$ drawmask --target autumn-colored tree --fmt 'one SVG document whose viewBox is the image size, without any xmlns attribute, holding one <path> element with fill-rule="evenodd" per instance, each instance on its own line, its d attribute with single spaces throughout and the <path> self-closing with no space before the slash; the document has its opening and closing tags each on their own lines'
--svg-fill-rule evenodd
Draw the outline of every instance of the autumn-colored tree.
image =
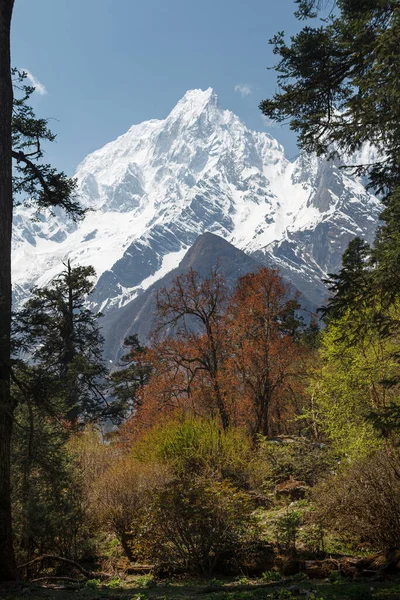
<svg viewBox="0 0 400 600">
<path fill-rule="evenodd" d="M 214 270 L 207 279 L 202 279 L 194 270 L 178 277 L 171 288 L 162 290 L 157 298 L 158 321 L 148 358 L 152 365 L 152 374 L 145 389 L 142 403 L 130 424 L 124 426 L 124 431 L 138 432 L 160 420 L 160 412 L 164 417 L 175 418 L 190 414 L 196 416 L 218 416 L 224 430 L 233 425 L 243 425 L 254 435 L 260 433 L 267 436 L 288 431 L 288 419 L 300 408 L 299 403 L 303 389 L 304 360 L 312 351 L 302 340 L 303 325 L 297 314 L 300 307 L 297 297 L 283 281 L 278 270 L 264 268 L 241 277 L 231 297 L 221 274 Z"/>
<path fill-rule="evenodd" d="M 153 345 L 153 349 L 159 360 L 158 380 L 152 380 L 158 385 L 157 389 L 151 388 L 149 393 L 163 396 L 163 404 L 185 400 L 188 406 L 201 405 L 211 413 L 218 414 L 224 429 L 228 428 L 230 421 L 226 395 L 222 383 L 224 362 L 227 348 L 223 329 L 224 323 L 223 319 L 228 297 L 228 290 L 222 275 L 216 270 L 212 270 L 208 278 L 203 279 L 193 269 L 186 274 L 180 275 L 175 280 L 171 289 L 163 289 L 158 295 L 157 302 L 158 320 Z M 168 333 L 173 335 L 162 338 Z"/>
<path fill-rule="evenodd" d="M 302 387 L 302 376 L 304 372 L 303 360 L 310 351 L 299 341 L 303 322 L 296 316 L 300 305 L 297 297 L 283 281 L 277 269 L 262 268 L 255 273 L 250 273 L 240 278 L 229 303 L 225 318 L 227 337 L 230 347 L 229 358 L 226 370 L 229 381 L 234 382 L 232 392 L 239 396 L 235 404 L 239 419 L 245 422 L 253 434 L 260 433 L 266 436 L 282 432 L 285 417 L 290 413 L 290 408 Z"/>
</svg>

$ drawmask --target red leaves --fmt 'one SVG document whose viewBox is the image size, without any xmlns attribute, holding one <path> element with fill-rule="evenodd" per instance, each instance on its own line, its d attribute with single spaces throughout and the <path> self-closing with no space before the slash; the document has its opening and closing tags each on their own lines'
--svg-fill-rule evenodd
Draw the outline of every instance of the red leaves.
<svg viewBox="0 0 400 600">
<path fill-rule="evenodd" d="M 178 277 L 170 290 L 163 289 L 158 296 L 158 318 L 150 354 L 154 372 L 144 391 L 143 401 L 134 420 L 139 427 L 150 426 L 164 418 L 187 414 L 219 416 L 224 429 L 231 425 L 244 425 L 254 434 L 274 435 L 287 431 L 303 386 L 303 359 L 309 351 L 299 341 L 301 323 L 296 317 L 296 310 L 299 306 L 296 295 L 292 294 L 276 269 L 264 268 L 240 278 L 234 291 L 229 297 L 226 284 L 219 272 L 213 270 L 206 280 L 193 271 Z"/>
</svg>

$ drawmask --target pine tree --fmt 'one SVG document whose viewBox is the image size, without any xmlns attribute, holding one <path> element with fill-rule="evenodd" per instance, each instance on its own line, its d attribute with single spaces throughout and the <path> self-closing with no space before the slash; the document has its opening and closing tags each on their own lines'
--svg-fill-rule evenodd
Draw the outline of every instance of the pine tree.
<svg viewBox="0 0 400 600">
<path fill-rule="evenodd" d="M 342 258 L 342 268 L 338 274 L 328 274 L 328 278 L 323 280 L 327 285 L 330 292 L 331 296 L 326 306 L 321 309 L 326 321 L 330 318 L 339 318 L 344 315 L 350 307 L 354 312 L 357 310 L 362 310 L 368 288 L 371 284 L 371 249 L 369 245 L 358 237 L 351 241 Z"/>
<path fill-rule="evenodd" d="M 389 198 L 400 185 L 400 93 L 400 55 L 398 51 L 400 39 L 399 0 L 338 0 L 330 4 L 336 8 L 315 27 L 307 25 L 286 44 L 284 32 L 280 32 L 270 41 L 274 46 L 274 52 L 280 59 L 276 67 L 280 88 L 274 97 L 261 102 L 260 107 L 265 115 L 280 122 L 290 119 L 290 128 L 298 133 L 300 146 L 306 150 L 334 157 L 360 149 L 365 142 L 371 143 L 376 149 L 375 158 L 370 164 L 359 164 L 355 169 L 358 173 L 367 175 L 374 189 Z M 300 19 L 316 19 L 319 14 L 320 0 L 295 0 L 299 7 L 296 16 Z"/>
<path fill-rule="evenodd" d="M 109 407 L 114 413 L 113 417 L 116 418 L 126 417 L 137 409 L 141 403 L 140 393 L 148 382 L 152 372 L 152 366 L 146 355 L 146 347 L 140 344 L 137 334 L 127 337 L 124 341 L 124 346 L 128 348 L 128 352 L 120 358 L 120 369 L 112 373 L 110 377 L 112 385 L 110 392 L 113 397 L 113 401 Z"/>
<path fill-rule="evenodd" d="M 332 158 L 348 160 L 348 156 L 370 143 L 375 150 L 369 164 L 360 163 L 350 168 L 354 173 L 368 177 L 370 187 L 381 196 L 385 208 L 381 216 L 384 222 L 379 229 L 372 250 L 362 240 L 353 240 L 343 258 L 343 267 L 339 274 L 331 274 L 327 282 L 333 296 L 324 310 L 326 316 L 339 317 L 348 309 L 361 316 L 363 306 L 374 307 L 367 320 L 354 321 L 362 336 L 373 323 L 383 336 L 392 335 L 398 328 L 398 320 L 390 308 L 399 300 L 400 278 L 400 76 L 400 55 L 398 51 L 400 40 L 400 6 L 398 0 L 337 0 L 335 9 L 315 27 L 306 26 L 286 44 L 282 31 L 273 38 L 274 52 L 281 58 L 276 66 L 280 88 L 273 98 L 264 100 L 260 106 L 264 114 L 279 121 L 289 119 L 291 128 L 298 133 L 299 144 L 303 149 Z M 297 0 L 299 19 L 318 18 L 321 4 L 318 0 Z"/>
<path fill-rule="evenodd" d="M 98 321 L 99 315 L 94 315 L 87 307 L 85 302 L 93 287 L 94 271 L 92 267 L 72 267 L 69 260 L 63 272 L 46 287 L 33 289 L 31 297 L 14 318 L 13 339 L 15 356 L 12 368 L 12 397 L 15 407 L 16 426 L 13 437 L 13 492 L 15 531 L 19 556 L 25 563 L 36 550 L 74 555 L 82 521 L 78 484 L 74 479 L 74 469 L 66 447 L 73 426 L 84 420 L 108 416 L 110 408 L 103 395 L 106 370 L 102 360 L 102 341 Z"/>
<path fill-rule="evenodd" d="M 266 116 L 281 122 L 289 118 L 291 129 L 297 132 L 300 146 L 307 151 L 348 162 L 349 157 L 369 142 L 373 151 L 369 163 L 358 162 L 350 169 L 356 174 L 366 176 L 371 188 L 380 196 L 385 207 L 381 215 L 383 223 L 379 228 L 372 249 L 359 239 L 352 241 L 343 258 L 343 265 L 339 274 L 330 274 L 327 282 L 332 296 L 323 312 L 333 331 L 340 331 L 350 352 L 365 340 L 377 340 L 390 350 L 390 358 L 396 366 L 399 362 L 398 339 L 400 324 L 398 313 L 400 282 L 400 6 L 399 0 L 339 0 L 331 3 L 333 10 L 314 27 L 307 25 L 287 44 L 281 31 L 271 41 L 279 61 L 276 67 L 280 89 L 273 97 L 262 102 L 259 107 Z M 400 426 L 398 403 L 393 401 L 390 407 L 374 407 L 373 419 L 383 432 Z M 298 5 L 297 18 L 302 19 L 318 19 L 323 3 L 319 0 L 296 0 Z M 394 368 L 380 383 L 386 392 L 393 395 L 400 381 L 399 370 Z"/>
<path fill-rule="evenodd" d="M 72 267 L 69 260 L 65 265 L 65 269 L 47 287 L 34 289 L 31 297 L 15 317 L 14 335 L 16 350 L 27 352 L 31 366 L 31 377 L 35 374 L 35 386 L 40 385 L 42 389 L 41 397 L 48 402 L 47 409 L 51 411 L 56 399 L 65 408 L 62 417 L 73 423 L 80 419 L 88 419 L 107 415 L 108 408 L 103 394 L 106 371 L 102 358 L 102 338 L 98 322 L 99 315 L 95 315 L 85 304 L 87 297 L 93 289 L 92 280 L 95 274 L 92 267 Z"/>
<path fill-rule="evenodd" d="M 65 405 L 57 387 L 56 379 L 42 368 L 21 362 L 13 367 L 13 375 L 14 381 L 11 390 L 15 405 L 15 423 L 12 442 L 12 491 L 14 542 L 19 564 L 25 563 L 39 554 L 58 554 L 75 558 L 78 550 L 78 540 L 82 540 L 85 534 L 80 481 L 68 445 L 72 429 L 63 418 L 65 411 Z"/>
</svg>

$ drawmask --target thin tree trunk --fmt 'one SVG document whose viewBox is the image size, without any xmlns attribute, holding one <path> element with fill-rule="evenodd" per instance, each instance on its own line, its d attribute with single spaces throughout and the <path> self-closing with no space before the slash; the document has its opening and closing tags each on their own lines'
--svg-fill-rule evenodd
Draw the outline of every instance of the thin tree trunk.
<svg viewBox="0 0 400 600">
<path fill-rule="evenodd" d="M 13 407 L 10 394 L 10 341 L 11 319 L 11 243 L 12 221 L 12 152 L 11 127 L 13 94 L 10 67 L 10 35 L 11 19 L 14 0 L 0 0 L 0 581 L 11 581 L 16 579 L 16 573 L 12 534 L 11 511 L 10 462 L 13 417 Z"/>
</svg>

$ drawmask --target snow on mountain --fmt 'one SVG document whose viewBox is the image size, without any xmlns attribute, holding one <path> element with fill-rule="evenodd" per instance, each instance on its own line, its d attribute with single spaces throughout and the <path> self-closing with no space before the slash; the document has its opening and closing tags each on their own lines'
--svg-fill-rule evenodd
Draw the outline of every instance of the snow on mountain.
<svg viewBox="0 0 400 600">
<path fill-rule="evenodd" d="M 380 209 L 378 200 L 365 190 L 360 181 L 348 175 L 335 164 L 302 153 L 294 163 L 287 160 L 281 145 L 270 134 L 251 131 L 231 112 L 220 107 L 215 91 L 189 90 L 164 120 L 152 120 L 131 127 L 128 132 L 86 157 L 77 169 L 78 193 L 84 206 L 90 209 L 84 221 L 74 226 L 61 215 L 55 217 L 43 216 L 35 222 L 33 209 L 17 206 L 14 219 L 13 270 L 15 302 L 21 300 L 33 284 L 43 285 L 62 269 L 62 261 L 69 257 L 75 264 L 94 265 L 99 279 L 91 302 L 103 311 L 125 304 L 179 264 L 187 249 L 206 231 L 218 234 L 239 248 L 265 262 L 278 264 L 285 276 L 296 281 L 297 287 L 310 297 L 320 300 L 325 292 L 319 278 L 339 267 L 341 255 L 349 240 L 357 234 L 372 242 Z"/>
</svg>

